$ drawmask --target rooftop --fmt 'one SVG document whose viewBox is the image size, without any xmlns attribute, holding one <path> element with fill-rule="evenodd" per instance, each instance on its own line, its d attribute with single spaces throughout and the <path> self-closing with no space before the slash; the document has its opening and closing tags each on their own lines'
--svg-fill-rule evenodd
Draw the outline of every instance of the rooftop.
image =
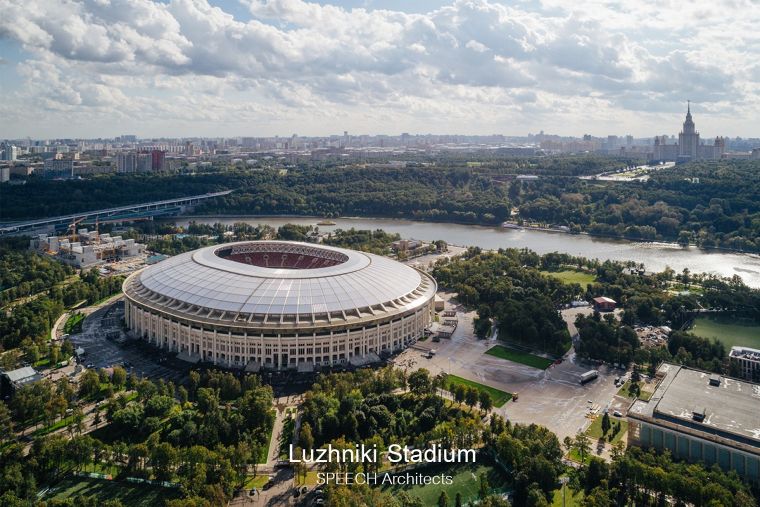
<svg viewBox="0 0 760 507">
<path fill-rule="evenodd" d="M 24 367 L 20 368 L 14 370 L 3 372 L 8 378 L 12 382 L 24 382 L 29 380 L 38 375 L 38 372 L 33 368 L 29 366 Z"/>
<path fill-rule="evenodd" d="M 338 317 L 347 319 L 396 314 L 416 308 L 433 298 L 436 288 L 435 281 L 426 274 L 386 257 L 323 245 L 280 241 L 249 241 L 207 247 L 172 257 L 131 276 L 124 284 L 127 297 L 164 311 L 174 311 L 193 318 L 247 324 L 258 322 L 275 325 L 289 320 L 310 321 Z"/>
<path fill-rule="evenodd" d="M 760 350 L 752 348 L 739 346 L 733 346 L 730 351 L 729 356 L 732 357 L 742 358 L 756 361 L 760 361 Z"/>
<path fill-rule="evenodd" d="M 649 419 L 655 422 L 675 424 L 688 431 L 706 434 L 701 436 L 708 438 L 712 435 L 760 449 L 760 385 L 707 372 L 671 364 L 665 363 L 658 368 L 658 376 L 664 376 L 649 401 L 637 400 L 627 414 L 635 419 Z"/>
</svg>

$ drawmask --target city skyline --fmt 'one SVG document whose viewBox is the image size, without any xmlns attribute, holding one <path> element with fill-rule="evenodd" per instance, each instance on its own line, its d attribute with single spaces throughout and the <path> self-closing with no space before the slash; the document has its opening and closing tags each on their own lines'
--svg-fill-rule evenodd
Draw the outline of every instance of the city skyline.
<svg viewBox="0 0 760 507">
<path fill-rule="evenodd" d="M 757 137 L 760 74 L 758 38 L 753 28 L 760 19 L 755 1 L 693 2 L 686 9 L 676 3 L 642 2 L 635 5 L 594 2 L 570 7 L 554 0 L 502 3 L 483 1 L 366 2 L 345 0 L 339 2 L 200 0 L 122 0 L 73 2 L 0 0 L 0 90 L 2 94 L 0 138 L 97 138 L 132 133 L 146 137 L 323 136 L 349 131 L 364 134 L 420 133 L 522 136 L 542 130 L 564 136 L 623 134 L 647 138 L 670 131 L 690 99 L 704 136 Z"/>
</svg>

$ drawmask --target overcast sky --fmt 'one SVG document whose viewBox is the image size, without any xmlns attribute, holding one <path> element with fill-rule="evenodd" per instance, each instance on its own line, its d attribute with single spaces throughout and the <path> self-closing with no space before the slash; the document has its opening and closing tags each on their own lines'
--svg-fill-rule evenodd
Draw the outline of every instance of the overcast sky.
<svg viewBox="0 0 760 507">
<path fill-rule="evenodd" d="M 703 135 L 760 136 L 760 0 L 640 0 L 632 1 L 594 0 L 458 1 L 416 0 L 307 2 L 298 0 L 0 0 L 0 138 L 91 137 L 136 134 L 142 137 L 303 135 L 401 133 L 453 133 L 522 135 L 540 131 L 570 135 L 632 135 L 677 134 L 689 98 L 697 127 Z"/>
</svg>

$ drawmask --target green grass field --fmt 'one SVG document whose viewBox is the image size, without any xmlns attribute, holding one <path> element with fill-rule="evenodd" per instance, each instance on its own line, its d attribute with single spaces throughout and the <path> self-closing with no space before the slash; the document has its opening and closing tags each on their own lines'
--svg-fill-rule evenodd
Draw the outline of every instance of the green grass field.
<svg viewBox="0 0 760 507">
<path fill-rule="evenodd" d="M 565 494 L 564 497 L 565 502 L 564 507 L 578 507 L 582 505 L 582 501 L 585 495 L 584 495 L 583 491 L 574 491 L 566 485 L 563 485 L 563 487 L 554 491 L 552 499 L 551 507 L 563 507 L 563 489 Z"/>
<path fill-rule="evenodd" d="M 689 331 L 699 336 L 706 338 L 716 338 L 724 344 L 728 350 L 731 346 L 744 346 L 754 348 L 760 348 L 760 325 L 742 322 L 737 322 L 735 319 L 715 317 L 697 317 L 693 325 Z"/>
<path fill-rule="evenodd" d="M 482 463 L 460 464 L 453 467 L 441 465 L 426 467 L 422 469 L 416 469 L 412 472 L 431 476 L 443 474 L 452 476 L 453 484 L 449 485 L 387 485 L 380 487 L 383 491 L 392 494 L 403 491 L 411 495 L 419 497 L 425 506 L 431 506 L 438 505 L 438 499 L 442 491 L 446 490 L 449 500 L 449 505 L 453 507 L 457 493 L 461 494 L 463 504 L 477 500 L 480 482 L 480 474 L 485 473 L 490 486 L 496 492 L 502 490 L 508 479 L 502 471 L 494 465 Z"/>
<path fill-rule="evenodd" d="M 81 495 L 88 496 L 95 495 L 101 502 L 105 500 L 116 499 L 131 507 L 150 507 L 164 505 L 165 500 L 179 498 L 181 493 L 177 490 L 142 484 L 134 484 L 112 481 L 79 477 L 69 477 L 58 483 L 47 497 L 61 500 Z"/>
<path fill-rule="evenodd" d="M 626 398 L 633 399 L 629 392 L 630 384 L 630 380 L 624 383 L 621 387 L 617 393 L 617 395 L 621 396 Z M 652 394 L 652 392 L 644 390 L 645 383 L 639 381 L 640 392 L 639 399 L 646 401 L 650 401 Z"/>
<path fill-rule="evenodd" d="M 536 368 L 544 370 L 550 366 L 553 362 L 553 360 L 508 348 L 501 345 L 496 345 L 488 350 L 486 354 L 490 355 Z"/>
<path fill-rule="evenodd" d="M 596 277 L 592 274 L 574 270 L 564 270 L 562 271 L 540 271 L 543 275 L 557 278 L 565 284 L 571 284 L 575 283 L 579 284 L 583 287 L 594 282 Z"/>
<path fill-rule="evenodd" d="M 264 474 L 260 474 L 258 475 L 249 477 L 245 484 L 245 488 L 248 489 L 254 488 L 261 489 L 269 480 L 271 476 Z"/>
<path fill-rule="evenodd" d="M 447 390 L 451 391 L 456 384 L 477 388 L 479 391 L 487 391 L 492 397 L 494 407 L 501 407 L 512 398 L 512 394 L 492 387 L 488 386 L 454 375 L 446 375 L 446 382 Z"/>
<path fill-rule="evenodd" d="M 82 313 L 77 313 L 69 316 L 64 325 L 64 333 L 69 334 L 80 333 L 82 329 L 82 323 L 85 317 Z"/>
<path fill-rule="evenodd" d="M 599 415 L 592 423 L 587 430 L 586 433 L 593 441 L 595 441 L 602 437 L 602 431 L 601 424 L 603 416 Z M 621 439 L 627 430 L 628 423 L 624 419 L 612 416 L 610 416 L 610 421 L 613 425 L 617 422 L 621 422 L 621 429 L 613 438 L 611 442 L 613 444 L 621 440 Z M 611 429 L 606 436 L 609 443 L 609 437 L 612 433 Z"/>
</svg>

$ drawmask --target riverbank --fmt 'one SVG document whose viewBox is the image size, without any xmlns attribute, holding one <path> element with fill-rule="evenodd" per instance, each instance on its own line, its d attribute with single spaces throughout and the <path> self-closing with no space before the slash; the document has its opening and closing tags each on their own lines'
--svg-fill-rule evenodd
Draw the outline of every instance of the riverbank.
<svg viewBox="0 0 760 507">
<path fill-rule="evenodd" d="M 478 224 L 466 222 L 423 220 L 412 218 L 398 218 L 348 216 L 332 218 L 333 224 L 311 224 L 320 227 L 338 227 L 334 220 L 388 220 L 435 224 L 448 224 L 487 228 L 494 227 L 501 227 L 505 229 L 538 231 L 546 233 L 552 233 L 565 234 L 636 243 L 648 243 L 668 246 L 674 248 L 694 248 L 708 252 L 723 252 L 760 257 L 760 253 L 751 252 L 723 247 L 705 247 L 691 244 L 686 246 L 673 241 L 663 240 L 653 240 L 626 236 L 602 234 L 585 231 L 574 232 L 566 229 L 562 226 L 554 227 L 546 227 L 527 225 L 519 225 L 513 222 L 504 222 L 499 226 L 495 224 Z M 172 219 L 191 221 L 195 219 L 205 220 L 210 219 L 225 220 L 240 219 L 240 221 L 278 219 L 317 220 L 325 220 L 321 217 L 305 215 L 279 214 L 277 215 L 180 215 L 166 219 L 158 219 L 162 221 L 172 221 Z"/>
<path fill-rule="evenodd" d="M 632 241 L 616 238 L 605 238 L 584 234 L 572 234 L 520 229 L 506 229 L 498 225 L 489 226 L 383 218 L 344 217 L 331 219 L 336 226 L 319 226 L 319 230 L 324 232 L 352 228 L 368 230 L 382 229 L 390 233 L 399 233 L 402 237 L 428 241 L 443 240 L 452 245 L 477 246 L 484 249 L 515 248 L 527 248 L 541 254 L 556 252 L 593 259 L 643 263 L 649 271 L 661 271 L 668 267 L 678 272 L 687 269 L 694 273 L 706 273 L 724 277 L 740 276 L 748 286 L 760 287 L 760 255 L 699 249 L 693 246 L 683 247 L 675 243 Z M 275 228 L 290 223 L 302 225 L 314 225 L 323 218 L 298 215 L 281 216 L 194 215 L 169 218 L 165 221 L 187 226 L 190 221 L 212 225 L 217 222 L 231 225 L 236 222 L 246 222 L 252 225 L 267 224 Z"/>
</svg>

